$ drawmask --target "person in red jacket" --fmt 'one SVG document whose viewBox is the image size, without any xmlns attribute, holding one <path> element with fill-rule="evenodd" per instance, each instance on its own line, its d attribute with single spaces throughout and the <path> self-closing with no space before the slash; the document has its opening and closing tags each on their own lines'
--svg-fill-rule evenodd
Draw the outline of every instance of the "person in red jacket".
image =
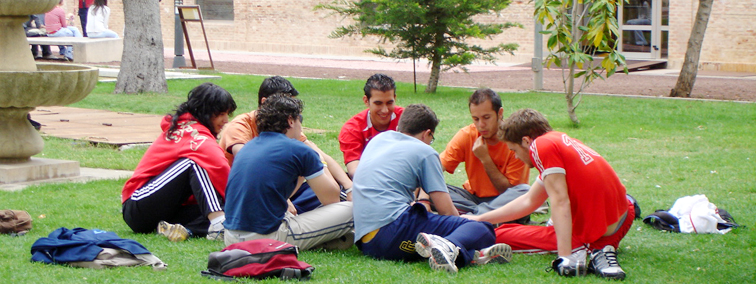
<svg viewBox="0 0 756 284">
<path fill-rule="evenodd" d="M 228 121 L 228 117 L 236 108 L 236 104 L 229 92 L 221 87 L 211 83 L 203 83 L 189 92 L 187 101 L 178 106 L 174 114 L 166 115 L 161 122 L 162 133 L 148 149 L 131 177 L 122 188 L 123 219 L 135 233 L 149 233 L 154 231 L 156 227 L 159 234 L 165 235 L 170 241 L 182 241 L 191 236 L 223 240 L 223 231 L 225 190 L 230 168 L 221 148 L 216 141 L 218 133 Z"/>
</svg>

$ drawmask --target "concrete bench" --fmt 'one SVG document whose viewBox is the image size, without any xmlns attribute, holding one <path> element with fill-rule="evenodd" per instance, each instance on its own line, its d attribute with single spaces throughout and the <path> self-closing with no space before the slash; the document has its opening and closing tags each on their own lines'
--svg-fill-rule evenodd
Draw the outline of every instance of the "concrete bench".
<svg viewBox="0 0 756 284">
<path fill-rule="evenodd" d="M 123 46 L 123 38 L 108 38 L 66 37 L 26 37 L 30 45 L 59 45 L 72 46 L 73 50 L 74 62 L 78 63 L 91 62 L 103 62 L 120 61 L 122 56 Z"/>
</svg>

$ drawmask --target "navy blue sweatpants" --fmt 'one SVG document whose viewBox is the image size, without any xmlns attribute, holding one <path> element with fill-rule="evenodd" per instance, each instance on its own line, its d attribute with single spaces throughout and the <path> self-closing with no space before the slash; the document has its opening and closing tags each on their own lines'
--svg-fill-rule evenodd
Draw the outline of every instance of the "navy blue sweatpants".
<svg viewBox="0 0 756 284">
<path fill-rule="evenodd" d="M 420 255 L 416 253 L 414 246 L 418 234 L 422 232 L 437 235 L 445 238 L 460 247 L 460 254 L 456 260 L 456 265 L 460 268 L 469 264 L 473 261 L 474 251 L 494 245 L 495 237 L 492 224 L 485 222 L 479 222 L 455 216 L 443 216 L 427 212 L 424 206 L 420 204 L 415 204 L 406 211 L 395 221 L 381 228 L 374 238 L 367 243 L 357 242 L 357 246 L 364 254 L 380 259 L 412 261 L 422 259 Z"/>
</svg>

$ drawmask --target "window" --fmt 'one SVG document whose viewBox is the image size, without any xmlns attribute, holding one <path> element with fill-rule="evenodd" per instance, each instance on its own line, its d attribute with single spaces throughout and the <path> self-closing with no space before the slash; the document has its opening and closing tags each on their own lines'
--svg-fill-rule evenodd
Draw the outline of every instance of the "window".
<svg viewBox="0 0 756 284">
<path fill-rule="evenodd" d="M 234 0 L 197 0 L 197 4 L 200 5 L 201 10 L 202 14 L 204 20 L 223 20 L 234 21 Z"/>
</svg>

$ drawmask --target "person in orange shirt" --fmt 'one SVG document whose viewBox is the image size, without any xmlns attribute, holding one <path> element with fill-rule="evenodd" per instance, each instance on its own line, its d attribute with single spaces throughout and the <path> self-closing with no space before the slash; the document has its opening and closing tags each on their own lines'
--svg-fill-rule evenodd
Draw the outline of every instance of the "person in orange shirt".
<svg viewBox="0 0 756 284">
<path fill-rule="evenodd" d="M 503 110 L 501 99 L 492 89 L 478 89 L 470 96 L 468 104 L 473 123 L 459 130 L 447 145 L 446 149 L 440 155 L 441 163 L 446 171 L 453 175 L 459 163 L 464 163 L 468 179 L 461 188 L 451 185 L 447 185 L 453 202 L 460 214 L 470 213 L 476 215 L 490 211 L 502 206 L 529 191 L 529 170 L 522 161 L 518 160 L 515 156 L 497 136 L 499 123 L 502 119 Z"/>
</svg>

